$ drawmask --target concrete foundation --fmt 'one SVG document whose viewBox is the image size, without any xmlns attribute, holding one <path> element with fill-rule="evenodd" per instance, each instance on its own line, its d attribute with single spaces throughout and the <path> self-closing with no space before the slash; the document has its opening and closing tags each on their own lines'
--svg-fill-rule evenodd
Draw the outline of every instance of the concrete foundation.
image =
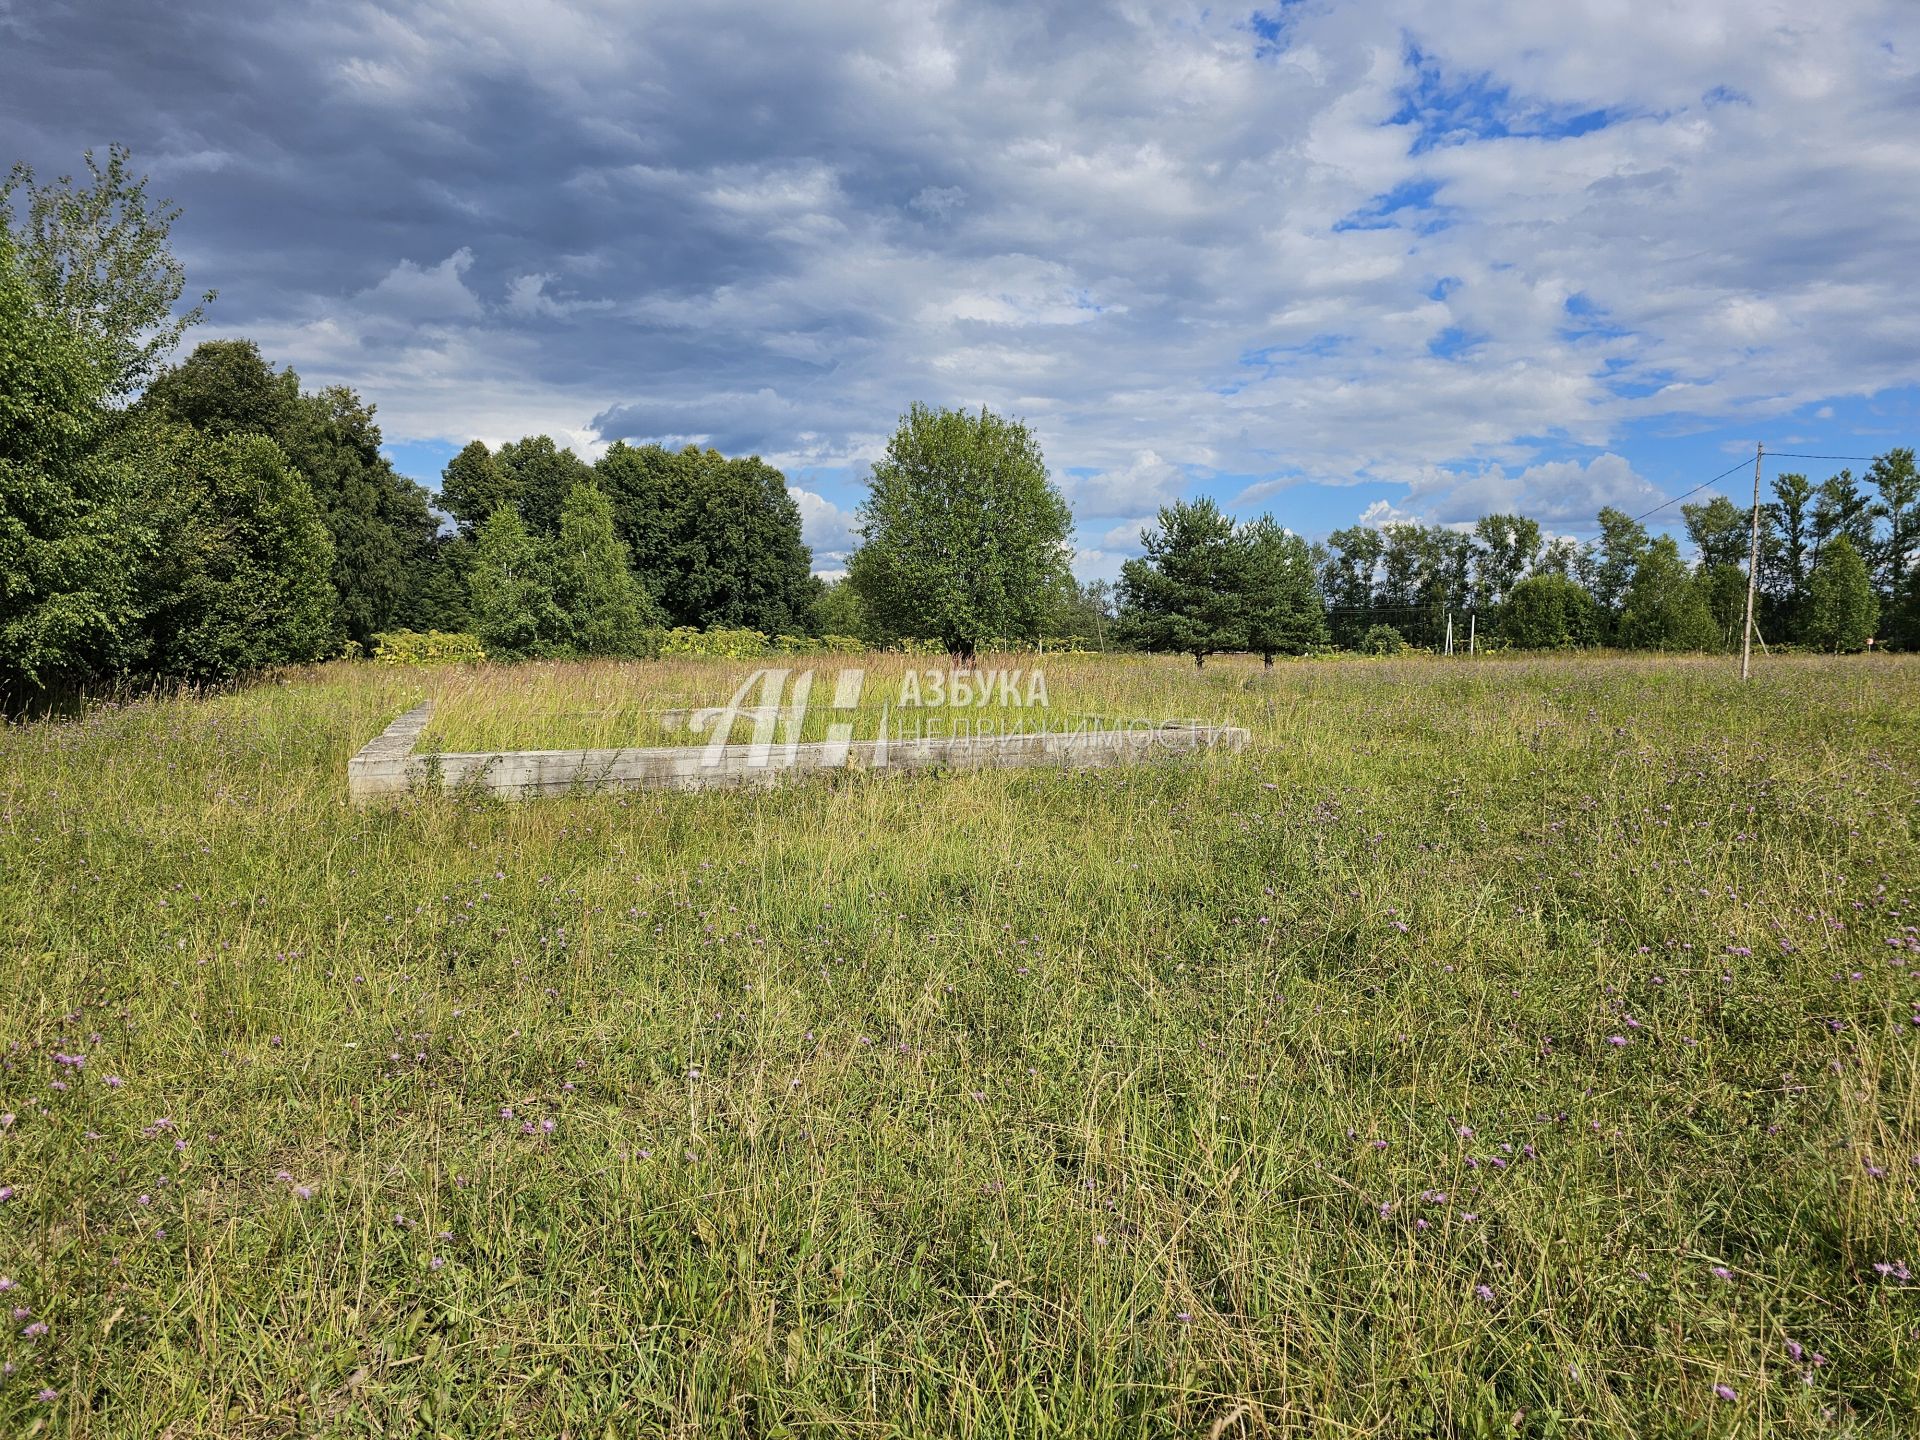
<svg viewBox="0 0 1920 1440">
<path fill-rule="evenodd" d="M 403 714 L 348 762 L 349 797 L 359 801 L 424 788 L 474 787 L 512 800 L 603 789 L 664 788 L 689 790 L 771 784 L 830 771 L 887 773 L 1051 766 L 1072 769 L 1143 762 L 1215 748 L 1241 751 L 1250 739 L 1247 729 L 1176 722 L 1155 726 L 1117 726 L 1079 721 L 1057 733 L 926 735 L 868 741 L 838 741 L 567 750 L 416 754 L 414 748 L 431 715 L 431 701 Z"/>
</svg>

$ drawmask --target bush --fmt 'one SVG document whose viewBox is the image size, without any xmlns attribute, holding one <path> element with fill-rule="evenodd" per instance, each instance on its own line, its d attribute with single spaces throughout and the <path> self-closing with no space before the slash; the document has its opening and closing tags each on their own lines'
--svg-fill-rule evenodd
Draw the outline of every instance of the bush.
<svg viewBox="0 0 1920 1440">
<path fill-rule="evenodd" d="M 1358 648 L 1362 654 L 1377 656 L 1390 656 L 1404 653 L 1411 648 L 1403 635 L 1393 625 L 1377 624 L 1369 628 L 1362 637 Z"/>
<path fill-rule="evenodd" d="M 658 653 L 663 656 L 698 656 L 728 658 L 759 658 L 771 652 L 769 638 L 762 632 L 752 629 L 715 627 L 706 631 L 683 625 L 666 631 L 660 637 Z"/>
<path fill-rule="evenodd" d="M 436 631 L 418 632 L 402 630 L 375 634 L 372 659 L 377 663 L 394 666 L 482 662 L 487 658 L 477 635 Z"/>
</svg>

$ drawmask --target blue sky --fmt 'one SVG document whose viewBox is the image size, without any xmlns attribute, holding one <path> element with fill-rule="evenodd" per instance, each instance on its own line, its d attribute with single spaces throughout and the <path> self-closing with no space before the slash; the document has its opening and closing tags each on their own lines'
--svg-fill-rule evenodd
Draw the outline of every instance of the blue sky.
<svg viewBox="0 0 1920 1440">
<path fill-rule="evenodd" d="M 193 285 L 221 291 L 202 335 L 246 334 L 311 384 L 350 383 L 377 405 L 397 465 L 428 482 L 460 443 L 546 431 L 592 457 L 615 439 L 703 442 L 772 459 L 795 487 L 821 570 L 839 565 L 866 467 L 909 402 L 994 406 L 1030 422 L 1076 512 L 1080 573 L 1111 577 L 1158 505 L 1202 493 L 1309 533 L 1403 517 L 1453 524 L 1514 507 L 1579 536 L 1603 503 L 1638 513 L 1722 470 L 1753 448 L 1869 455 L 1920 436 L 1920 8 L 1906 0 L 1637 0 L 1295 1 L 1258 10 L 1148 4 L 548 4 L 539 0 L 307 7 L 0 2 L 0 122 L 15 153 L 51 174 L 118 140 L 186 211 L 175 233 Z"/>
</svg>

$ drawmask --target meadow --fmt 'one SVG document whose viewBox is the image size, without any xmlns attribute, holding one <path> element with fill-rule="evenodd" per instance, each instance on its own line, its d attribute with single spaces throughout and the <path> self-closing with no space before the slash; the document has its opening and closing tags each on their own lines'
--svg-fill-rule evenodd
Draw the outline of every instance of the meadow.
<svg viewBox="0 0 1920 1440">
<path fill-rule="evenodd" d="M 441 747 L 646 743 L 657 707 L 724 703 L 752 665 L 689 661 L 419 670 L 327 665 L 229 693 L 114 705 L 0 734 L 0 1433 L 72 1436 L 1259 1436 L 1911 1435 L 1920 1394 L 1920 660 L 1766 659 L 1745 688 L 1726 659 L 1588 658 L 1289 662 L 1046 656 L 1049 710 L 1195 717 L 1249 726 L 1249 749 L 1120 770 L 843 777 L 758 791 L 584 795 L 515 805 L 456 793 L 349 806 L 344 762 L 394 715 L 432 694 Z"/>
</svg>

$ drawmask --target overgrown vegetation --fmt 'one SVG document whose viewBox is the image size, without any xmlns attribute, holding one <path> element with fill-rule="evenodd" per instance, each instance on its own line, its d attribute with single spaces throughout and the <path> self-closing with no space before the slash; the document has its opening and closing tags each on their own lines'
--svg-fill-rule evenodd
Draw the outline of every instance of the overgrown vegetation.
<svg viewBox="0 0 1920 1440">
<path fill-rule="evenodd" d="M 1742 688 L 1724 664 L 1683 658 L 1292 663 L 1096 657 L 1047 661 L 1052 708 L 1194 714 L 1253 727 L 1245 755 L 1086 774 L 987 772 L 926 781 L 857 778 L 764 792 L 587 796 L 516 806 L 451 795 L 361 811 L 343 804 L 344 759 L 404 706 L 490 673 L 549 716 L 646 694 L 664 704 L 722 701 L 751 667 L 719 660 L 436 671 L 336 665 L 233 694 L 140 703 L 0 732 L 0 946 L 19 961 L 0 970 L 0 1269 L 13 1318 L 0 1342 L 0 1431 L 101 1435 L 774 1433 L 1580 1435 L 1908 1434 L 1917 1407 L 1920 903 L 1920 666 L 1908 659 L 1772 661 Z"/>
</svg>

